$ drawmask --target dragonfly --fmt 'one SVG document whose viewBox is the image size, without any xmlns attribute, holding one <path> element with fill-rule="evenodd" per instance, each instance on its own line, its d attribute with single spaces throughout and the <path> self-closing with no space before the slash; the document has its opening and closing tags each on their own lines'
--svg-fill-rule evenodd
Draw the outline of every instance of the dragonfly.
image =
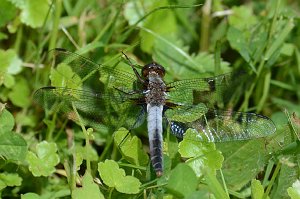
<svg viewBox="0 0 300 199">
<path fill-rule="evenodd" d="M 267 136 L 274 133 L 276 128 L 271 118 L 258 114 L 216 108 L 219 102 L 233 95 L 234 87 L 240 84 L 238 74 L 233 72 L 211 77 L 187 79 L 167 83 L 163 80 L 166 72 L 164 67 L 155 62 L 144 65 L 140 72 L 125 54 L 126 59 L 131 68 L 131 73 L 113 66 L 98 64 L 87 58 L 78 54 L 70 52 L 64 49 L 53 49 L 54 70 L 61 76 L 67 76 L 65 85 L 43 87 L 37 90 L 34 95 L 35 100 L 47 110 L 54 110 L 64 113 L 71 118 L 75 108 L 86 126 L 96 122 L 116 127 L 124 127 L 131 130 L 140 126 L 147 120 L 150 157 L 153 169 L 158 177 L 163 175 L 163 131 L 165 124 L 170 128 L 170 132 L 181 140 L 189 128 L 195 131 L 198 139 L 204 142 L 223 142 L 254 139 Z"/>
</svg>

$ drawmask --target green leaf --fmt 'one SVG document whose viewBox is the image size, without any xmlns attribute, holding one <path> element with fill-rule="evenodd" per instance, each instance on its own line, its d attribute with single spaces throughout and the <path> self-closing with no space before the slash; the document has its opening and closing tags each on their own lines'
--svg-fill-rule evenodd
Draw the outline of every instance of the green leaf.
<svg viewBox="0 0 300 199">
<path fill-rule="evenodd" d="M 27 194 L 22 194 L 21 197 L 21 199 L 45 199 L 39 195 L 35 193 L 25 193 Z"/>
<path fill-rule="evenodd" d="M 10 49 L 5 51 L 0 49 L 0 87 L 2 84 L 7 85 L 11 85 L 12 82 L 11 77 L 10 75 L 14 75 L 19 73 L 20 72 L 22 68 L 21 67 L 22 61 L 18 56 L 14 50 Z"/>
<path fill-rule="evenodd" d="M 9 49 L 5 51 L 0 49 L 0 72 L 6 72 L 6 73 L 14 75 L 19 73 L 21 70 L 22 60 L 21 60 L 13 49 Z"/>
<path fill-rule="evenodd" d="M 256 140 L 235 142 L 219 143 L 217 144 L 217 148 L 223 153 L 224 159 L 222 171 L 228 187 L 234 190 L 239 190 L 252 180 L 264 167 L 268 160 L 268 152 L 265 145 L 265 141 L 262 139 L 254 139 Z M 243 173 L 243 175 L 240 174 L 241 171 L 248 171 Z"/>
<path fill-rule="evenodd" d="M 291 198 L 292 199 L 300 199 L 300 181 L 298 180 L 296 180 L 293 184 L 291 188 L 290 186 L 287 190 L 288 194 Z"/>
<path fill-rule="evenodd" d="M 252 199 L 261 199 L 264 193 L 264 189 L 260 182 L 260 181 L 253 179 L 251 182 L 251 195 Z"/>
<path fill-rule="evenodd" d="M 14 132 L 10 131 L 1 131 L 0 129 L 0 156 L 8 160 L 13 161 L 22 161 L 25 159 L 27 150 L 27 144 L 25 140 L 18 134 Z"/>
<path fill-rule="evenodd" d="M 4 109 L 2 111 L 2 106 L 0 109 L 0 130 L 3 131 L 11 131 L 13 129 L 14 125 L 15 121 L 14 123 L 14 118 L 13 116 L 8 110 Z M 5 103 L 4 105 L 0 104 L 5 107 Z"/>
<path fill-rule="evenodd" d="M 27 144 L 26 142 L 21 135 L 11 131 L 14 125 L 14 119 L 10 112 L 8 112 L 5 108 L 4 110 L 0 112 L 0 156 L 8 160 L 15 161 L 22 161 L 25 159 L 27 150 Z"/>
<path fill-rule="evenodd" d="M 72 71 L 72 68 L 68 65 L 64 63 L 62 63 L 58 65 L 57 68 L 52 68 L 50 78 L 52 87 L 53 86 L 62 87 L 66 87 L 74 89 L 80 89 L 82 84 L 80 77 Z"/>
<path fill-rule="evenodd" d="M 17 10 L 15 6 L 8 1 L 3 0 L 5 1 L 0 1 L 0 6 L 1 10 L 0 17 L 0 27 L 2 27 L 15 17 L 16 13 Z"/>
<path fill-rule="evenodd" d="M 57 154 L 57 147 L 55 143 L 49 143 L 45 141 L 44 141 L 36 145 L 36 154 L 30 151 L 27 153 L 27 157 L 26 158 L 29 164 L 29 169 L 35 177 L 36 176 L 48 176 L 55 172 L 55 167 L 59 162 L 59 157 Z"/>
<path fill-rule="evenodd" d="M 295 182 L 297 181 L 298 177 L 298 174 L 299 170 L 297 166 L 293 165 L 294 164 L 293 162 L 299 161 L 298 158 L 290 156 L 288 157 L 284 157 L 283 160 L 279 160 L 283 163 L 281 166 L 279 174 L 277 177 L 277 185 L 272 194 L 272 197 L 277 198 L 287 198 L 288 196 L 288 194 L 286 190 L 290 187 L 293 186 L 293 182 Z M 288 158 L 289 162 L 288 160 L 285 164 L 284 158 Z M 296 188 L 298 186 L 296 182 Z"/>
<path fill-rule="evenodd" d="M 243 58 L 244 58 L 246 62 L 250 62 L 250 50 L 248 46 L 248 42 L 246 40 L 243 35 L 243 32 L 231 26 L 228 30 L 227 33 L 227 38 L 232 48 L 238 51 Z"/>
<path fill-rule="evenodd" d="M 155 31 L 157 34 L 162 35 L 168 35 L 172 32 L 176 32 L 177 27 L 176 20 L 174 13 L 170 10 L 166 10 L 162 12 L 156 12 L 152 13 L 149 17 L 147 17 L 143 24 L 143 27 L 147 29 Z M 146 52 L 150 53 L 152 50 L 154 42 L 157 38 L 151 34 L 145 31 L 141 31 L 140 33 L 141 41 L 141 49 Z M 167 0 L 163 0 L 161 1 L 152 1 L 152 4 L 150 8 L 150 5 L 148 11 L 159 7 L 168 5 L 168 1 Z"/>
<path fill-rule="evenodd" d="M 252 9 L 248 7 L 250 6 L 241 6 L 237 7 L 235 5 L 232 9 L 233 14 L 229 15 L 228 20 L 229 24 L 234 27 L 240 30 L 246 30 L 257 23 L 257 19 L 254 14 L 253 16 Z"/>
<path fill-rule="evenodd" d="M 194 172 L 188 165 L 181 163 L 176 166 L 171 172 L 168 182 L 167 189 L 178 197 L 186 197 L 196 190 L 198 184 L 198 180 L 197 177 Z"/>
<path fill-rule="evenodd" d="M 86 172 L 82 180 L 82 187 L 80 188 L 76 188 L 72 193 L 72 198 L 75 199 L 89 198 L 98 199 L 104 199 L 104 197 L 100 190 L 98 186 L 93 180 L 92 176 L 87 172 Z"/>
<path fill-rule="evenodd" d="M 270 58 L 276 51 L 282 47 L 285 40 L 290 32 L 294 27 L 295 26 L 293 20 L 294 19 L 290 19 L 282 30 L 280 30 L 279 35 L 275 38 L 274 39 L 267 51 L 265 57 L 266 60 L 270 59 Z"/>
<path fill-rule="evenodd" d="M 220 184 L 215 174 L 215 172 L 208 167 L 204 169 L 205 171 L 205 179 L 208 186 L 211 192 L 214 194 L 215 198 L 229 199 L 228 192 L 226 193 L 222 184 Z"/>
<path fill-rule="evenodd" d="M 124 16 L 130 25 L 134 25 L 139 19 L 145 15 L 144 6 L 141 1 L 130 1 L 126 3 L 124 7 Z M 143 21 L 141 21 L 138 25 L 138 26 L 143 24 Z"/>
<path fill-rule="evenodd" d="M 15 117 L 15 119 L 16 123 L 20 125 L 25 126 L 35 127 L 36 125 L 36 113 L 29 114 L 24 112 L 19 112 Z"/>
<path fill-rule="evenodd" d="M 22 6 L 21 19 L 22 22 L 27 25 L 32 27 L 33 28 L 41 27 L 46 19 L 46 17 L 50 8 L 47 0 L 26 0 Z"/>
<path fill-rule="evenodd" d="M 14 86 L 15 82 L 14 76 L 9 74 L 4 74 L 3 81 L 4 86 L 7 88 L 12 88 Z M 1 85 L 1 81 L 0 83 Z"/>
<path fill-rule="evenodd" d="M 190 129 L 189 128 L 185 134 L 183 141 L 179 143 L 179 152 L 183 158 L 189 158 L 186 162 L 194 171 L 198 177 L 204 174 L 204 170 L 207 167 L 214 172 L 222 167 L 223 157 L 220 151 L 216 150 L 214 143 L 210 143 L 204 142 L 197 136 L 198 132 L 194 130 Z"/>
<path fill-rule="evenodd" d="M 296 49 L 294 44 L 290 43 L 284 43 L 281 49 L 281 54 L 285 55 L 286 56 L 292 56 L 294 54 L 295 50 Z"/>
<path fill-rule="evenodd" d="M 118 164 L 115 161 L 111 160 L 105 160 L 104 164 L 103 162 L 98 163 L 98 171 L 100 175 L 101 178 L 106 185 L 110 187 L 116 188 L 117 191 L 128 194 L 135 194 L 139 192 L 139 188 L 141 184 L 139 180 L 136 178 L 132 176 L 125 176 L 125 172 L 124 170 L 119 168 Z"/>
<path fill-rule="evenodd" d="M 14 174 L 8 173 L 4 172 L 6 173 L 1 173 L 0 176 L 0 190 L 1 190 L 6 187 L 8 186 L 12 187 L 13 186 L 20 186 L 22 182 L 22 178 L 21 177 L 20 178 L 18 174 Z"/>
<path fill-rule="evenodd" d="M 85 146 L 80 146 L 76 147 L 76 164 L 78 168 L 81 164 L 83 159 L 86 159 L 88 157 L 89 160 L 92 161 L 98 161 L 98 158 L 97 151 L 90 145 L 87 146 L 89 147 Z"/>
<path fill-rule="evenodd" d="M 30 99 L 30 89 L 28 85 L 28 81 L 23 78 L 22 78 L 18 80 L 17 81 L 15 85 L 14 85 L 12 90 L 9 94 L 8 96 L 10 100 L 11 100 L 13 104 L 20 107 L 25 108 L 29 106 L 31 102 Z M 21 91 L 23 92 L 20 92 Z"/>
<path fill-rule="evenodd" d="M 119 130 L 115 132 L 114 140 L 116 145 L 118 146 L 121 152 L 124 159 L 133 164 L 138 166 L 147 164 L 149 160 L 149 158 L 147 154 L 143 149 L 143 147 L 140 139 L 136 136 L 132 136 L 128 133 L 130 132 L 124 128 L 120 128 Z"/>
</svg>

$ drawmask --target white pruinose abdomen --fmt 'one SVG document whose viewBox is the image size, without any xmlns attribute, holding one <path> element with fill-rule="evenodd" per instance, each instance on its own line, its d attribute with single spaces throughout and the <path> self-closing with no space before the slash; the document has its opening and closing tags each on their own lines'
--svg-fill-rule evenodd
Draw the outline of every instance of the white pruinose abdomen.
<svg viewBox="0 0 300 199">
<path fill-rule="evenodd" d="M 163 167 L 163 152 L 162 154 L 163 147 L 163 143 L 162 132 L 163 134 L 162 119 L 163 105 L 155 105 L 147 104 L 147 114 L 148 112 L 147 121 L 148 133 L 150 149 L 150 153 L 151 161 L 155 171 L 156 171 L 157 176 L 161 176 L 162 175 Z"/>
</svg>

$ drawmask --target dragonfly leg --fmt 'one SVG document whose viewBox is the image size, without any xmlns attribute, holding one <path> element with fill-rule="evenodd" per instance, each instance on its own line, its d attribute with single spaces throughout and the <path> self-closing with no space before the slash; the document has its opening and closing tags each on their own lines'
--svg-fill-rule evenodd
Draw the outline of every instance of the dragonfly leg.
<svg viewBox="0 0 300 199">
<path fill-rule="evenodd" d="M 140 75 L 130 60 L 127 55 L 123 52 L 122 53 L 128 61 L 130 64 L 130 65 L 132 68 L 136 76 L 141 83 L 145 84 L 146 82 Z"/>
</svg>

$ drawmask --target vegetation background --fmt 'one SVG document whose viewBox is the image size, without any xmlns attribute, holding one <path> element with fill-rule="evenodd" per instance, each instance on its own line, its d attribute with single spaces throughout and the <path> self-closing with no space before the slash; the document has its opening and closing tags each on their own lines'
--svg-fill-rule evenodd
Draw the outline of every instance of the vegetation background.
<svg viewBox="0 0 300 199">
<path fill-rule="evenodd" d="M 2 198 L 20 198 L 33 199 L 44 198 L 145 198 L 294 198 L 300 198 L 299 166 L 300 162 L 299 148 L 300 110 L 300 54 L 299 50 L 300 40 L 300 6 L 297 0 L 242 1 L 228 0 L 224 1 L 168 0 L 153 1 L 133 0 L 126 1 L 110 0 L 87 0 L 83 1 L 57 0 L 0 0 L 0 149 L 0 192 Z M 111 60 L 121 60 L 121 50 L 126 53 L 130 59 L 141 65 L 154 60 L 166 67 L 168 81 L 219 74 L 240 69 L 254 75 L 254 79 L 249 79 L 250 89 L 245 91 L 240 106 L 235 106 L 237 110 L 256 112 L 270 117 L 276 125 L 278 131 L 272 136 L 262 139 L 222 144 L 198 144 L 188 141 L 179 144 L 169 133 L 165 139 L 165 175 L 157 179 L 151 170 L 146 151 L 147 146 L 145 128 L 135 131 L 139 138 L 130 134 L 130 139 L 119 149 L 115 143 L 120 143 L 126 133 L 124 128 L 116 132 L 114 140 L 105 126 L 97 130 L 88 129 L 62 118 L 54 113 L 44 112 L 33 100 L 33 92 L 43 86 L 50 85 L 50 75 L 55 76 L 45 52 L 57 47 L 64 48 L 84 55 L 99 63 L 107 63 Z M 186 163 L 178 157 L 185 157 Z"/>
</svg>

